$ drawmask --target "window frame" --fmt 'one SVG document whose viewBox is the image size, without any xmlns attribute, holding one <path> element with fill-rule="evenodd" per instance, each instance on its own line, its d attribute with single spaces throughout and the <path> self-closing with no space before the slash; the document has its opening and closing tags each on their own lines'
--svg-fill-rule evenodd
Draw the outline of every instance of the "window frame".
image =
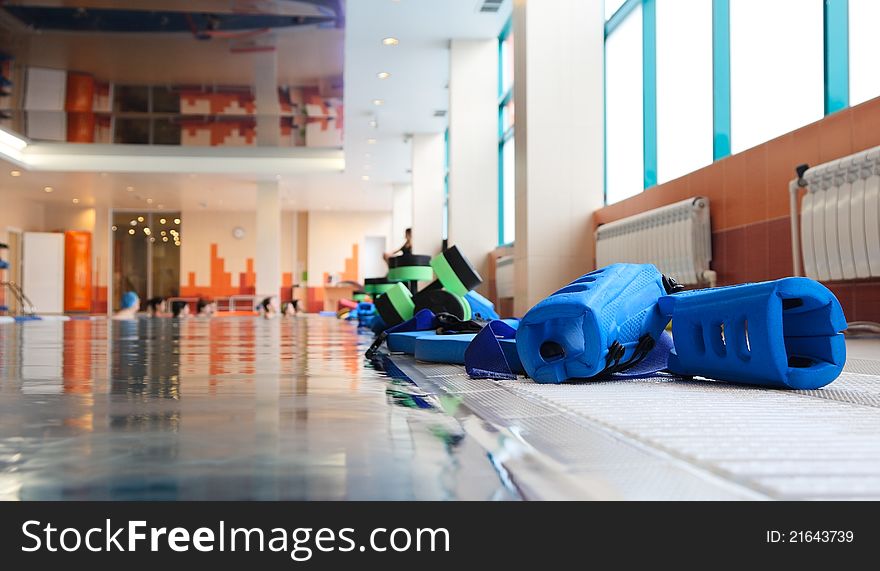
<svg viewBox="0 0 880 571">
<path fill-rule="evenodd" d="M 504 110 L 507 105 L 514 100 L 514 94 L 515 76 L 506 92 L 504 88 L 504 61 L 503 57 L 504 43 L 512 33 L 512 16 L 504 25 L 498 37 L 498 241 L 499 246 L 512 246 L 515 241 L 505 242 L 505 226 L 504 213 L 505 209 L 504 164 L 504 151 L 505 147 L 515 135 L 515 122 L 505 131 L 504 126 Z"/>
</svg>

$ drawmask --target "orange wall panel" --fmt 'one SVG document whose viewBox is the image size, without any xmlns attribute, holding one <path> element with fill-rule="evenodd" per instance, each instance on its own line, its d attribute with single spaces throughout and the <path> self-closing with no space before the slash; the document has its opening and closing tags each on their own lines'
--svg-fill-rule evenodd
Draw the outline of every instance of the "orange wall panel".
<svg viewBox="0 0 880 571">
<path fill-rule="evenodd" d="M 90 311 L 92 303 L 91 271 L 92 265 L 92 246 L 91 242 L 92 236 L 90 232 L 76 231 L 66 231 L 65 236 L 65 272 L 64 295 L 64 308 L 66 312 Z"/>
</svg>

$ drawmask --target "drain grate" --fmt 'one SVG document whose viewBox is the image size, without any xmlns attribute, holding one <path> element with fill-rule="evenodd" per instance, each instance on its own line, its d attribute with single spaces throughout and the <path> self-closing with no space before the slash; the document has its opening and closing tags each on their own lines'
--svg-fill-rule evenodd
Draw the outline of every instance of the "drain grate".
<svg viewBox="0 0 880 571">
<path fill-rule="evenodd" d="M 507 382 L 469 379 L 461 367 L 432 365 L 433 378 L 422 377 L 422 382 L 434 382 L 443 391 L 457 393 L 469 409 L 488 421 L 516 430 L 528 444 L 558 461 L 571 473 L 600 475 L 625 497 L 642 497 L 646 494 L 667 498 L 693 497 L 680 489 L 675 479 L 654 481 L 656 474 L 676 474 L 677 479 L 697 477 L 701 484 L 693 486 L 710 496 L 723 497 L 728 491 L 711 479 L 716 477 L 738 490 L 743 486 L 757 493 L 779 498 L 880 498 L 880 377 L 847 371 L 830 387 L 813 391 L 780 391 L 702 380 L 688 380 L 667 376 L 616 381 L 553 385 L 541 385 L 524 378 Z M 423 365 L 413 363 L 413 371 L 417 377 Z"/>
</svg>

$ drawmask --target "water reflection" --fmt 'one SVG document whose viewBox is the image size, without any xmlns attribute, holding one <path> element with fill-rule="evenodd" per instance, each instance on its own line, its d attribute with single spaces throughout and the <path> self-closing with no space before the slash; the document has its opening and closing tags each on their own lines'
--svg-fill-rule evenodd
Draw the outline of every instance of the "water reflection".
<svg viewBox="0 0 880 571">
<path fill-rule="evenodd" d="M 0 328 L 0 499 L 470 499 L 509 498 L 481 447 L 466 437 L 439 399 L 364 362 L 362 355 L 371 340 L 351 324 L 313 315 L 269 321 L 245 318 L 202 320 L 144 319 L 128 322 L 86 321 L 24 323 Z"/>
</svg>

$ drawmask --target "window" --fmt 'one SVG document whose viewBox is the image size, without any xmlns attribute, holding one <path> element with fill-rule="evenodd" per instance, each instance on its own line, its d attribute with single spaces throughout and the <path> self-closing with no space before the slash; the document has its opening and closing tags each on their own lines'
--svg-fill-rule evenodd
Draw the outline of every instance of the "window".
<svg viewBox="0 0 880 571">
<path fill-rule="evenodd" d="M 617 10 L 624 4 L 626 0 L 605 0 L 605 4 L 604 8 L 605 12 L 605 17 L 606 21 L 612 17 Z"/>
<path fill-rule="evenodd" d="M 511 30 L 511 22 L 508 22 L 499 38 L 499 214 L 499 245 L 513 243 L 515 236 L 515 110 L 513 93 L 514 81 L 514 36 Z"/>
<path fill-rule="evenodd" d="M 687 174 L 711 163 L 713 159 L 713 79 L 712 42 L 712 2 L 707 0 L 657 0 L 656 5 L 656 28 L 657 170 L 658 183 L 663 183 Z"/>
<path fill-rule="evenodd" d="M 644 189 L 643 107 L 642 15 L 641 6 L 637 5 L 606 39 L 606 90 L 605 95 L 606 117 L 606 202 L 611 204 L 639 193 Z"/>
<path fill-rule="evenodd" d="M 447 128 L 444 133 L 444 190 L 443 201 L 442 224 L 441 234 L 443 245 L 443 250 L 447 250 L 448 240 L 449 218 L 449 133 L 449 129 Z"/>
<path fill-rule="evenodd" d="M 880 50 L 880 37 L 874 27 L 880 18 L 880 3 L 876 0 L 849 0 L 849 13 L 848 17 L 849 35 L 849 78 L 850 104 L 855 105 L 876 97 L 880 96 L 880 75 L 877 71 L 877 54 Z"/>
<path fill-rule="evenodd" d="M 730 3 L 730 36 L 731 146 L 734 154 L 791 131 L 822 118 L 824 114 L 824 55 L 822 39 L 824 35 L 823 0 L 735 0 Z"/>
</svg>

